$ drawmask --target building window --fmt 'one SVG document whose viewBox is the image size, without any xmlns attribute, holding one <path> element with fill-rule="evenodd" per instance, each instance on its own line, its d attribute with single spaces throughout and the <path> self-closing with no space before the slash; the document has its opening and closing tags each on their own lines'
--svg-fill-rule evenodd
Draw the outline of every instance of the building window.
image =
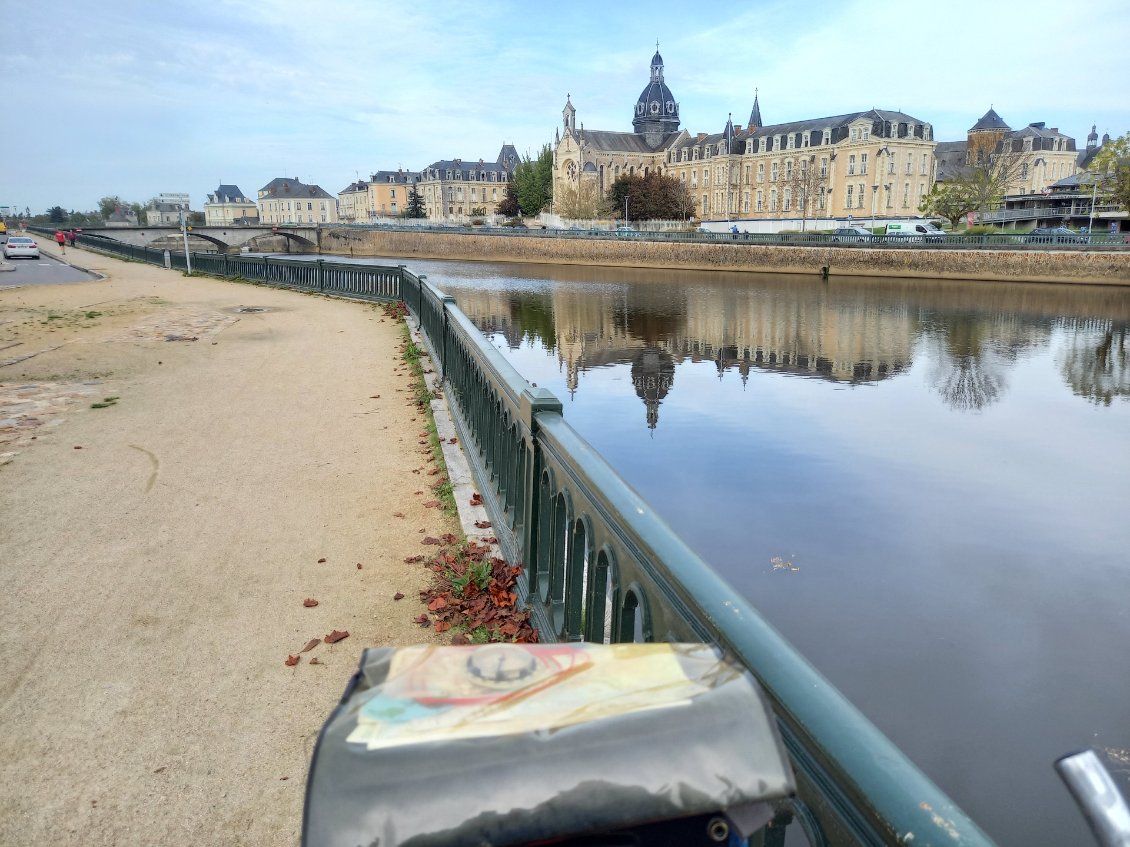
<svg viewBox="0 0 1130 847">
<path fill-rule="evenodd" d="M 702 197 L 703 214 L 709 214 L 710 211 L 709 196 L 708 194 L 703 194 Z"/>
<path fill-rule="evenodd" d="M 849 184 L 847 187 L 845 206 L 846 209 L 851 209 L 853 202 L 853 186 Z"/>
<path fill-rule="evenodd" d="M 771 163 L 770 181 L 775 182 L 778 180 L 778 175 L 779 163 L 775 161 Z"/>
<path fill-rule="evenodd" d="M 709 179 L 709 169 L 704 168 L 702 173 L 703 183 L 704 187 L 710 184 Z"/>
<path fill-rule="evenodd" d="M 787 212 L 791 211 L 791 206 L 792 196 L 791 189 L 786 187 L 783 192 L 783 211 Z"/>
<path fill-rule="evenodd" d="M 745 214 L 749 212 L 749 191 L 744 191 L 742 197 L 742 210 Z"/>
<path fill-rule="evenodd" d="M 765 165 L 763 162 L 759 162 L 757 168 L 757 172 L 756 181 L 760 183 L 764 182 L 765 172 Z"/>
<path fill-rule="evenodd" d="M 868 153 L 861 153 L 861 163 L 860 174 L 865 176 L 868 172 Z"/>
<path fill-rule="evenodd" d="M 864 184 L 858 184 L 857 208 L 863 208 L 864 204 L 865 186 Z"/>
<path fill-rule="evenodd" d="M 764 212 L 764 196 L 763 191 L 759 190 L 756 193 L 756 212 Z"/>
<path fill-rule="evenodd" d="M 924 176 L 928 174 L 928 154 L 923 152 L 921 160 L 920 175 Z"/>
<path fill-rule="evenodd" d="M 751 170 L 750 165 L 746 164 L 744 168 L 744 184 L 749 185 L 750 183 L 750 172 Z"/>
<path fill-rule="evenodd" d="M 793 162 L 791 159 L 785 161 L 785 181 L 791 181 L 793 174 Z"/>
<path fill-rule="evenodd" d="M 825 179 L 828 175 L 828 160 L 826 157 L 822 157 L 820 167 L 820 176 Z"/>
<path fill-rule="evenodd" d="M 794 142 L 795 136 L 791 132 L 787 137 L 787 143 L 786 145 L 787 149 L 794 149 Z"/>
<path fill-rule="evenodd" d="M 849 156 L 848 175 L 856 175 L 856 157 L 854 154 Z"/>
<path fill-rule="evenodd" d="M 908 151 L 906 162 L 906 174 L 909 175 L 912 173 L 913 163 L 913 153 Z"/>
<path fill-rule="evenodd" d="M 396 198 L 396 189 L 394 188 L 390 190 L 391 197 L 394 201 Z"/>
<path fill-rule="evenodd" d="M 909 203 L 910 183 L 908 182 L 904 184 L 903 204 L 902 202 L 903 208 L 909 208 Z"/>
<path fill-rule="evenodd" d="M 888 171 L 887 171 L 889 175 L 894 175 L 896 171 L 896 164 L 894 154 L 889 153 L 888 156 Z"/>
<path fill-rule="evenodd" d="M 827 145 L 831 143 L 831 133 L 830 129 L 823 130 L 822 139 L 821 143 L 824 145 Z"/>
<path fill-rule="evenodd" d="M 775 188 L 770 191 L 770 202 L 769 211 L 774 213 L 777 209 L 777 192 Z"/>
</svg>

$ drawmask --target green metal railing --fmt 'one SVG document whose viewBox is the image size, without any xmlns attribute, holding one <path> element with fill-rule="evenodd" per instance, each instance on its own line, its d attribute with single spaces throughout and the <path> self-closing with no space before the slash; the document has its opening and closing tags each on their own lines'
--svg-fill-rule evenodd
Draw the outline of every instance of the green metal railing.
<svg viewBox="0 0 1130 847">
<path fill-rule="evenodd" d="M 800 827 L 811 845 L 972 845 L 991 847 L 992 841 L 741 597 L 695 554 L 652 509 L 562 417 L 562 404 L 551 392 L 530 385 L 445 294 L 403 267 L 193 254 L 194 269 L 281 286 L 376 300 L 404 300 L 419 324 L 442 377 L 450 407 L 506 559 L 527 565 L 519 591 L 545 641 L 706 641 L 733 654 L 758 678 L 772 705 L 798 778 L 798 796 L 783 805 L 761 844 L 782 846 L 788 826 Z M 134 248 L 93 237 L 80 239 L 82 246 L 161 264 L 165 258 L 142 257 Z"/>
</svg>

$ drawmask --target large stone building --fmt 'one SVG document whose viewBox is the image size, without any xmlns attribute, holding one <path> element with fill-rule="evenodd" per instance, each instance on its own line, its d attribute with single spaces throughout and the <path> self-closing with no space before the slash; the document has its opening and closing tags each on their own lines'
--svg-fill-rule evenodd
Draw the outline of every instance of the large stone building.
<svg viewBox="0 0 1130 847">
<path fill-rule="evenodd" d="M 338 223 L 337 199 L 319 186 L 305 184 L 296 178 L 276 178 L 258 191 L 259 216 L 261 224 L 275 224 L 284 223 L 305 224 Z"/>
<path fill-rule="evenodd" d="M 220 184 L 215 192 L 208 194 L 208 200 L 204 205 L 205 223 L 209 226 L 249 225 L 259 223 L 259 214 L 257 205 L 243 194 L 237 185 Z"/>
<path fill-rule="evenodd" d="M 934 183 L 934 136 L 931 124 L 901 112 L 875 109 L 828 117 L 764 125 L 756 91 L 748 125 L 734 125 L 730 118 L 720 133 L 692 135 L 679 127 L 679 104 L 665 83 L 663 58 L 658 52 L 652 57 L 649 80 L 634 106 L 633 132 L 591 131 L 577 125 L 575 108 L 568 96 L 554 148 L 554 190 L 557 197 L 587 182 L 604 195 L 619 175 L 657 172 L 675 176 L 689 187 L 696 208 L 687 212 L 702 219 L 753 220 L 880 216 L 915 217 L 922 198 Z"/>
<path fill-rule="evenodd" d="M 428 218 L 432 220 L 464 220 L 478 214 L 487 215 L 494 214 L 498 203 L 505 198 L 507 188 L 519 159 L 517 152 L 513 145 L 503 144 L 495 161 L 489 163 L 480 158 L 477 162 L 469 162 L 458 159 L 436 161 L 421 170 L 417 187 L 425 203 Z"/>
<path fill-rule="evenodd" d="M 1019 130 L 1013 130 L 991 107 L 967 132 L 966 141 L 940 142 L 935 151 L 939 181 L 945 182 L 961 175 L 966 169 L 984 164 L 995 158 L 1007 157 L 1009 161 L 1004 166 L 1010 178 L 1004 192 L 1008 196 L 1040 194 L 1055 183 L 1078 172 L 1078 157 L 1075 139 L 1062 133 L 1056 128 L 1047 128 L 1045 122 L 1034 122 Z"/>
</svg>

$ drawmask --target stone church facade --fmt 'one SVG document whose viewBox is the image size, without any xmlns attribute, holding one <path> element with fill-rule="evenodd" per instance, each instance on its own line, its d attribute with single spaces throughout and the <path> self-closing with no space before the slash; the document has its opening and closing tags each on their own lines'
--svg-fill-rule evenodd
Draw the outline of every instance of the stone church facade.
<svg viewBox="0 0 1130 847">
<path fill-rule="evenodd" d="M 766 220 L 773 219 L 899 217 L 917 216 L 919 204 L 935 182 L 934 132 L 930 123 L 901 112 L 877 109 L 779 124 L 764 125 L 756 91 L 748 124 L 735 126 L 729 117 L 720 133 L 692 135 L 680 127 L 679 104 L 664 81 L 664 62 L 658 50 L 652 59 L 649 82 L 635 103 L 632 132 L 594 131 L 578 127 L 575 107 L 567 97 L 554 148 L 554 197 L 586 183 L 604 195 L 619 175 L 659 173 L 675 176 L 690 188 L 696 207 L 688 215 L 704 220 Z"/>
</svg>

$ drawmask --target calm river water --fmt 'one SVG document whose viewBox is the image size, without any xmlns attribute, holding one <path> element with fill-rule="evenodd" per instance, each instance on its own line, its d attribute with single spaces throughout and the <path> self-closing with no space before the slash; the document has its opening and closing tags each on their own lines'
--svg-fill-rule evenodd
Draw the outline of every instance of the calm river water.
<svg viewBox="0 0 1130 847">
<path fill-rule="evenodd" d="M 399 260 L 446 291 L 527 378 L 562 398 L 565 417 L 668 521 L 675 530 L 1002 845 L 1087 845 L 1091 836 L 1052 767 L 1055 758 L 1093 745 L 1130 768 L 1130 289 L 916 280 L 819 279 L 785 276 Z"/>
</svg>

